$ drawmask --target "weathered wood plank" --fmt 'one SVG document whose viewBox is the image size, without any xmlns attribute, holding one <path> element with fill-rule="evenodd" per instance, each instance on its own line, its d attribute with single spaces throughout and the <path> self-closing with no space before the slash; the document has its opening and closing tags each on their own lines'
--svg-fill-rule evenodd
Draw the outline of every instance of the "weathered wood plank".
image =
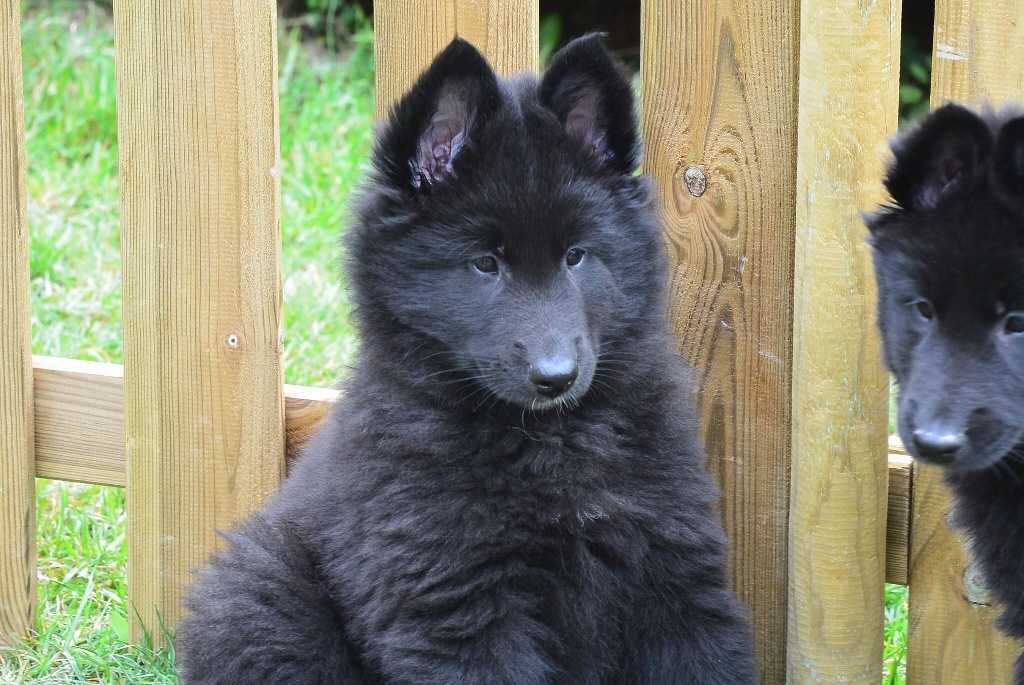
<svg viewBox="0 0 1024 685">
<path fill-rule="evenodd" d="M 915 464 L 912 486 L 913 496 L 909 571 L 910 609 L 907 677 L 910 684 L 1009 683 L 1012 664 L 1021 647 L 999 634 L 991 623 L 997 612 L 990 605 L 975 570 L 962 550 L 963 538 L 950 530 L 947 521 L 949 499 L 938 469 Z M 933 56 L 932 103 L 935 107 L 951 99 L 973 104 L 988 102 L 995 104 L 1024 99 L 1024 3 L 1007 0 L 937 0 L 936 7 L 935 39 Z"/>
<path fill-rule="evenodd" d="M 887 469 L 889 378 L 882 364 L 881 343 L 875 327 L 876 292 L 869 244 L 859 210 L 871 209 L 885 196 L 882 184 L 884 141 L 897 127 L 900 42 L 900 0 L 883 0 L 866 5 L 858 0 L 839 0 L 828 3 L 802 3 L 800 16 L 799 127 L 796 200 L 793 378 L 793 440 L 789 567 L 788 682 L 792 684 L 880 683 L 882 675 L 886 553 Z"/>
<path fill-rule="evenodd" d="M 125 486 L 125 459 L 122 366 L 35 356 L 36 476 L 116 486 Z M 905 584 L 907 575 L 907 554 L 910 508 L 910 484 L 911 462 L 899 443 L 891 441 L 889 458 L 887 570 L 887 582 Z M 289 385 L 285 385 L 285 426 L 288 464 L 296 458 L 302 445 L 324 418 L 338 395 L 336 390 Z"/>
<path fill-rule="evenodd" d="M 179 0 L 175 2 L 114 1 L 120 162 L 124 312 L 125 401 L 129 539 L 128 582 L 134 640 L 147 628 L 160 638 L 160 621 L 169 628 L 177 622 L 181 587 L 219 541 L 214 529 L 224 529 L 258 506 L 276 488 L 285 470 L 281 350 L 279 167 L 276 8 L 274 0 Z"/>
<path fill-rule="evenodd" d="M 121 365 L 34 356 L 34 367 L 36 428 L 35 435 L 35 476 L 116 486 L 125 486 L 125 458 L 123 372 Z M 338 393 L 332 389 L 284 385 L 286 451 L 289 461 L 297 457 L 299 449 L 323 419 Z"/>
<path fill-rule="evenodd" d="M 481 51 L 500 74 L 509 75 L 524 70 L 536 70 L 539 51 L 539 0 L 378 0 L 374 5 L 376 84 L 376 109 L 378 117 L 386 115 L 392 105 L 410 86 L 435 55 L 457 35 L 470 41 Z"/>
<path fill-rule="evenodd" d="M 997 631 L 992 622 L 999 612 L 991 604 L 978 571 L 965 554 L 962 536 L 951 531 L 947 521 L 949 495 L 936 468 L 916 463 L 912 478 L 912 516 L 910 534 L 911 547 L 908 573 L 910 606 L 907 672 L 907 685 L 961 685 L 965 683 L 1010 683 L 1013 663 L 1021 648 Z"/>
<path fill-rule="evenodd" d="M 123 369 L 120 365 L 35 356 L 33 360 L 35 392 L 35 476 L 119 486 L 125 486 L 125 441 Z"/>
<path fill-rule="evenodd" d="M 913 467 L 911 458 L 903 453 L 893 452 L 891 446 L 888 458 L 888 498 L 886 549 L 886 582 L 907 585 L 909 549 L 909 535 L 911 516 L 911 487 Z"/>
<path fill-rule="evenodd" d="M 711 468 L 724 490 L 723 516 L 732 544 L 731 566 L 735 588 L 753 611 L 763 683 L 782 683 L 786 676 L 788 511 L 790 486 L 793 259 L 794 241 L 799 3 L 795 0 L 708 0 L 702 1 L 648 0 L 642 4 L 642 92 L 647 172 L 657 178 L 671 261 L 671 314 L 683 353 L 700 373 L 700 405 Z"/>
<path fill-rule="evenodd" d="M 29 238 L 26 219 L 25 153 L 20 25 L 20 3 L 15 0 L 3 0 L 0 4 L 0 646 L 24 636 L 35 621 L 36 589 L 36 551 L 35 496 L 33 470 L 33 391 L 31 371 L 31 325 L 29 283 Z"/>
<path fill-rule="evenodd" d="M 933 52 L 932 105 L 937 106 L 952 100 L 974 105 L 986 103 L 996 104 L 1024 100 L 1024 64 L 1020 61 L 1024 51 L 1024 4 L 1011 0 L 937 0 Z"/>
<path fill-rule="evenodd" d="M 286 455 L 289 463 L 297 457 L 302 446 L 323 421 L 332 404 L 338 397 L 337 391 L 330 389 L 285 385 L 285 419 Z"/>
</svg>

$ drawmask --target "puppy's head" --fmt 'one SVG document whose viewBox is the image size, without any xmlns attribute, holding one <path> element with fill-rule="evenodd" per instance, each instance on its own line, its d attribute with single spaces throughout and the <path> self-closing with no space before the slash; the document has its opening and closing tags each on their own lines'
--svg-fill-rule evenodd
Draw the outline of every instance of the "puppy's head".
<svg viewBox="0 0 1024 685">
<path fill-rule="evenodd" d="M 622 363 L 617 347 L 634 338 L 658 310 L 664 282 L 662 248 L 645 181 L 634 175 L 640 151 L 631 85 L 593 35 L 573 42 L 556 55 L 542 79 L 526 75 L 501 80 L 471 44 L 457 38 L 436 59 L 395 107 L 379 133 L 373 159 L 376 172 L 359 208 L 359 222 L 349 233 L 349 271 L 364 328 L 403 360 L 412 360 L 423 386 L 432 390 L 444 387 L 486 403 L 507 403 L 540 411 L 582 399 L 605 364 Z"/>
<path fill-rule="evenodd" d="M 953 103 L 940 108 L 895 141 L 886 184 L 894 202 L 868 218 L 879 292 L 879 322 L 887 363 L 899 383 L 898 426 L 902 440 L 914 457 L 961 471 L 989 468 L 1004 458 L 1015 459 L 1024 436 L 1024 154 L 1024 119 L 1010 111 L 980 115 Z"/>
</svg>

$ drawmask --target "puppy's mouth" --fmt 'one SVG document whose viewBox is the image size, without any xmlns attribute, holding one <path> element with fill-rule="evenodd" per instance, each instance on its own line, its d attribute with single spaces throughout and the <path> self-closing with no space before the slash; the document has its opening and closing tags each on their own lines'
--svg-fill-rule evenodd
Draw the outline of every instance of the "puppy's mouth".
<svg viewBox="0 0 1024 685">
<path fill-rule="evenodd" d="M 593 363 L 580 369 L 573 380 L 562 380 L 557 387 L 551 386 L 539 385 L 536 379 L 524 378 L 518 374 L 510 379 L 508 376 L 496 378 L 492 375 L 485 383 L 492 396 L 499 400 L 521 408 L 527 412 L 536 413 L 575 408 L 588 392 L 593 379 Z"/>
<path fill-rule="evenodd" d="M 532 381 L 525 385 L 512 401 L 517 404 L 532 412 L 540 412 L 575 407 L 588 391 L 592 380 L 593 371 L 581 369 L 578 376 L 562 388 L 555 389 L 539 388 Z"/>
</svg>

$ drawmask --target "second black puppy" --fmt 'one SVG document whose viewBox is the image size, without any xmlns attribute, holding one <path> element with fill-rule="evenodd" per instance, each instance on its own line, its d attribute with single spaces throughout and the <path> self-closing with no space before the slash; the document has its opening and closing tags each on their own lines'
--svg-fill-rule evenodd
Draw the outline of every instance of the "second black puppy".
<svg viewBox="0 0 1024 685">
<path fill-rule="evenodd" d="M 399 685 L 731 685 L 755 682 L 751 631 L 726 579 L 726 542 L 710 503 L 718 496 L 705 467 L 690 395 L 665 319 L 666 262 L 647 180 L 634 176 L 639 150 L 631 88 L 594 37 L 574 42 L 557 55 L 544 78 L 499 79 L 473 46 L 456 39 L 393 110 L 376 144 L 373 176 L 348 235 L 349 267 L 362 334 L 359 361 L 339 403 L 272 504 L 236 532 L 194 588 L 176 646 L 184 683 L 355 683 Z"/>
<path fill-rule="evenodd" d="M 939 109 L 894 144 L 895 159 L 885 182 L 896 204 L 880 211 L 870 221 L 880 299 L 879 318 L 887 363 L 899 382 L 899 432 L 909 451 L 919 460 L 946 468 L 945 479 L 953 493 L 955 522 L 969 534 L 972 551 L 994 596 L 1004 609 L 1000 627 L 1011 636 L 1024 639 L 1024 115 L 1019 109 L 980 115 L 954 104 Z M 1024 685 L 1024 657 L 1017 662 L 1015 683 Z"/>
</svg>

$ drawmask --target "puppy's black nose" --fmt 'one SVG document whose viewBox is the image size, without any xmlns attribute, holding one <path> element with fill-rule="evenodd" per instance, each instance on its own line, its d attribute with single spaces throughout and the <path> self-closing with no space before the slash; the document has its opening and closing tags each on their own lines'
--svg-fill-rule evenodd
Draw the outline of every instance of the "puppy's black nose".
<svg viewBox="0 0 1024 685">
<path fill-rule="evenodd" d="M 965 434 L 945 427 L 938 426 L 927 428 L 918 428 L 913 433 L 913 441 L 919 456 L 924 460 L 939 465 L 947 465 L 953 462 L 966 440 Z"/>
<path fill-rule="evenodd" d="M 553 399 L 563 394 L 569 390 L 578 376 L 578 367 L 575 359 L 568 357 L 557 357 L 539 360 L 529 368 L 528 376 L 537 393 L 545 397 Z"/>
</svg>

